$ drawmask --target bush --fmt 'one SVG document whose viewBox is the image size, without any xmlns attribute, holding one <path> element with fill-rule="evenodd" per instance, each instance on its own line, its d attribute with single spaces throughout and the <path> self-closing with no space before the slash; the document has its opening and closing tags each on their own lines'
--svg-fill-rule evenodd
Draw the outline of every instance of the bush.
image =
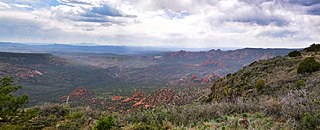
<svg viewBox="0 0 320 130">
<path fill-rule="evenodd" d="M 70 111 L 69 108 L 67 108 L 61 105 L 57 104 L 46 104 L 42 106 L 41 106 L 39 111 L 39 115 L 42 116 L 48 116 L 53 115 L 57 117 L 58 118 L 63 117 L 69 114 Z"/>
<path fill-rule="evenodd" d="M 319 70 L 320 68 L 320 63 L 316 61 L 313 57 L 307 57 L 309 58 L 305 58 L 302 62 L 301 61 L 298 67 L 297 73 L 300 74 L 307 73 L 311 73 Z"/>
<path fill-rule="evenodd" d="M 304 114 L 304 117 L 301 119 L 300 124 L 300 128 L 303 129 L 310 129 L 308 130 L 320 129 L 320 113 L 318 112 L 317 114 L 313 115 L 312 115 L 308 113 Z"/>
<path fill-rule="evenodd" d="M 261 91 L 262 89 L 265 85 L 265 81 L 261 79 L 256 82 L 256 86 L 255 86 L 257 91 Z"/>
<path fill-rule="evenodd" d="M 28 129 L 26 127 L 17 125 L 9 124 L 4 124 L 0 126 L 0 130 L 23 130 Z"/>
<path fill-rule="evenodd" d="M 291 52 L 287 55 L 290 57 L 296 57 L 301 56 L 301 52 L 296 50 Z"/>
<path fill-rule="evenodd" d="M 85 116 L 84 112 L 78 111 L 74 112 L 70 112 L 67 116 L 66 115 L 64 121 L 60 121 L 56 126 L 56 128 L 60 129 L 61 130 L 76 130 L 82 127 L 85 122 Z"/>
<path fill-rule="evenodd" d="M 148 125 L 144 123 L 135 123 L 137 124 L 129 125 L 125 128 L 123 129 L 128 130 L 158 130 L 159 128 L 149 125 Z"/>
<path fill-rule="evenodd" d="M 97 123 L 94 129 L 97 130 L 108 130 L 115 126 L 115 120 L 113 116 L 112 115 L 108 115 L 110 116 L 100 118 Z"/>
<path fill-rule="evenodd" d="M 301 88 L 305 86 L 305 81 L 303 80 L 297 80 L 296 83 L 297 88 L 301 89 Z"/>
<path fill-rule="evenodd" d="M 320 51 L 320 44 L 312 44 L 311 46 L 304 49 L 305 51 L 310 52 L 315 52 Z"/>
<path fill-rule="evenodd" d="M 140 111 L 132 112 L 132 113 L 125 116 L 123 120 L 127 121 L 125 122 L 129 122 L 132 124 L 138 125 L 139 123 L 142 123 L 150 127 L 158 129 L 164 129 L 164 124 L 165 122 L 169 122 L 173 120 L 173 116 L 171 112 L 166 109 L 162 107 L 157 107 L 157 108 L 149 110 L 144 111 Z M 140 124 L 141 125 L 143 124 Z"/>
<path fill-rule="evenodd" d="M 14 93 L 20 89 L 21 89 L 21 86 L 16 85 L 12 77 L 6 77 L 1 79 L 0 80 L 0 118 L 5 121 L 9 121 L 17 114 L 17 110 L 23 106 L 23 105 L 27 104 L 28 100 L 28 96 L 25 94 L 21 96 L 15 96 Z"/>
</svg>

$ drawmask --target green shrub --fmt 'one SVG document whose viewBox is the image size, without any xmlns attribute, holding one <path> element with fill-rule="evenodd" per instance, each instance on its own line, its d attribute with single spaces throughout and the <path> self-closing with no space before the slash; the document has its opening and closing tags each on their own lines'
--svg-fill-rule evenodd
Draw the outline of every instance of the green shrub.
<svg viewBox="0 0 320 130">
<path fill-rule="evenodd" d="M 8 124 L 4 124 L 0 125 L 0 130 L 23 130 L 28 129 L 26 127 L 18 125 Z"/>
<path fill-rule="evenodd" d="M 58 118 L 63 117 L 67 115 L 68 115 L 69 111 L 70 111 L 69 108 L 67 108 L 61 105 L 57 104 L 46 104 L 42 106 L 41 106 L 39 111 L 39 115 L 42 116 L 48 116 L 53 115 L 57 117 Z"/>
<path fill-rule="evenodd" d="M 27 126 L 29 127 L 27 128 L 34 129 L 42 129 L 46 127 L 50 127 L 55 126 L 57 121 L 58 121 L 58 118 L 56 116 L 52 115 L 48 116 L 38 116 L 34 118 L 31 119 Z"/>
<path fill-rule="evenodd" d="M 315 52 L 320 51 L 320 44 L 312 44 L 311 46 L 304 49 L 305 51 L 310 52 Z"/>
<path fill-rule="evenodd" d="M 296 50 L 291 52 L 287 55 L 290 57 L 296 57 L 301 56 L 301 52 Z"/>
<path fill-rule="evenodd" d="M 320 129 L 320 112 L 316 113 L 318 114 L 314 114 L 312 115 L 308 113 L 305 113 L 303 117 L 300 122 L 300 129 L 310 129 L 308 130 Z"/>
<path fill-rule="evenodd" d="M 28 124 L 26 124 L 29 121 L 34 118 L 38 115 L 38 110 L 34 108 L 29 108 L 18 112 L 16 116 L 16 118 L 13 118 L 14 122 L 14 123 L 19 124 L 24 124 L 26 126 L 28 126 Z"/>
<path fill-rule="evenodd" d="M 214 98 L 213 93 L 211 93 L 205 100 L 204 102 L 207 103 L 211 102 Z"/>
<path fill-rule="evenodd" d="M 64 121 L 60 122 L 56 125 L 57 128 L 61 130 L 77 130 L 81 128 L 85 122 L 85 119 L 84 112 L 78 111 L 74 112 L 70 112 L 65 118 Z"/>
<path fill-rule="evenodd" d="M 160 129 L 154 126 L 148 125 L 144 123 L 137 123 L 135 124 L 129 125 L 125 128 L 123 129 L 130 130 L 157 130 Z"/>
<path fill-rule="evenodd" d="M 124 115 L 124 120 L 133 124 L 136 124 L 143 123 L 151 127 L 159 129 L 164 129 L 164 124 L 165 122 L 169 122 L 173 120 L 173 116 L 171 111 L 169 111 L 161 106 L 150 110 L 140 111 L 132 112 L 132 113 L 125 116 Z"/>
<path fill-rule="evenodd" d="M 56 127 L 57 128 L 60 130 L 76 130 L 80 129 L 83 124 L 78 124 L 80 123 L 76 122 L 70 120 L 66 120 L 62 122 L 57 124 Z"/>
<path fill-rule="evenodd" d="M 311 73 L 319 70 L 320 68 L 320 63 L 316 61 L 313 57 L 310 57 L 306 58 L 302 61 L 300 63 L 298 67 L 297 73 L 300 74 L 307 73 Z"/>
<path fill-rule="evenodd" d="M 3 121 L 9 121 L 17 114 L 17 110 L 23 106 L 23 105 L 27 104 L 28 100 L 28 96 L 25 94 L 21 96 L 16 96 L 14 93 L 20 89 L 21 89 L 21 86 L 16 85 L 12 77 L 7 77 L 0 79 L 0 119 L 1 117 Z"/>
<path fill-rule="evenodd" d="M 108 115 L 110 116 L 100 118 L 97 123 L 94 129 L 97 130 L 108 130 L 115 126 L 115 120 L 113 116 L 112 115 Z"/>
<path fill-rule="evenodd" d="M 84 117 L 84 112 L 78 111 L 76 112 L 72 112 L 67 115 L 66 118 L 75 120 L 79 119 L 83 119 Z"/>
<path fill-rule="evenodd" d="M 299 88 L 299 89 L 303 87 L 304 85 L 305 87 L 305 81 L 303 80 L 297 80 L 296 83 L 297 88 Z"/>
<path fill-rule="evenodd" d="M 256 82 L 256 86 L 255 87 L 257 91 L 261 91 L 262 89 L 265 85 L 265 81 L 261 79 Z"/>
</svg>

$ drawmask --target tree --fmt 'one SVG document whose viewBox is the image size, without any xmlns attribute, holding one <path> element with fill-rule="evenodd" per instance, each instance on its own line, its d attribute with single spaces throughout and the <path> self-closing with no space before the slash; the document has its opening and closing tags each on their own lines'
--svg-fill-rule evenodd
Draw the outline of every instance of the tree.
<svg viewBox="0 0 320 130">
<path fill-rule="evenodd" d="M 311 45 L 310 46 L 310 47 L 305 48 L 304 51 L 311 52 L 315 52 L 320 51 L 320 44 L 315 44 L 315 43 Z"/>
<path fill-rule="evenodd" d="M 299 74 L 307 73 L 311 73 L 319 70 L 320 68 L 320 63 L 316 61 L 313 57 L 310 57 L 306 58 L 302 61 L 300 63 L 298 67 L 297 72 Z"/>
<path fill-rule="evenodd" d="M 291 52 L 287 55 L 290 57 L 296 57 L 301 56 L 301 52 L 300 52 L 296 50 Z"/>
<path fill-rule="evenodd" d="M 0 80 L 0 120 L 1 118 L 0 122 L 3 121 L 10 121 L 11 118 L 16 115 L 18 109 L 22 107 L 24 105 L 28 103 L 28 96 L 25 94 L 18 96 L 14 95 L 14 93 L 21 89 L 21 86 L 15 84 L 15 83 L 12 77 L 5 77 L 1 79 Z"/>
<path fill-rule="evenodd" d="M 265 81 L 261 79 L 256 82 L 256 87 L 255 85 L 257 92 L 258 90 L 258 92 L 262 90 L 262 89 L 265 85 Z"/>
</svg>

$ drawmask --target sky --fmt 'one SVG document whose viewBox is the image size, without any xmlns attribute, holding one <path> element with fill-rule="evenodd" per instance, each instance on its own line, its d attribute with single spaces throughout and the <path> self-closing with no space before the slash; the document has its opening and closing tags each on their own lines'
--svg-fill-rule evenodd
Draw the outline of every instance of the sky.
<svg viewBox="0 0 320 130">
<path fill-rule="evenodd" d="M 305 47 L 313 43 L 320 43 L 320 0 L 0 0 L 0 41 L 4 41 L 24 43 L 52 43 L 75 44 L 84 43 L 88 44 L 105 45 L 146 46 L 171 47 L 198 48 L 237 47 L 289 48 L 294 48 Z"/>
</svg>

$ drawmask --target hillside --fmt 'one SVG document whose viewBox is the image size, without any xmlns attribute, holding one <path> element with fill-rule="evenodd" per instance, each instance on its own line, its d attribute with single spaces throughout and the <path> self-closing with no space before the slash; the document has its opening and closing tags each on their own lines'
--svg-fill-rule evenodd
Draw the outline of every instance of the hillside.
<svg viewBox="0 0 320 130">
<path fill-rule="evenodd" d="M 252 97 L 264 95 L 273 96 L 284 95 L 290 91 L 303 88 L 308 88 L 318 83 L 318 78 L 317 78 L 320 74 L 318 71 L 311 74 L 298 74 L 297 69 L 299 65 L 302 61 L 308 57 L 314 57 L 316 61 L 320 61 L 320 56 L 318 52 L 308 52 L 304 50 L 301 52 L 302 56 L 293 57 L 285 56 L 281 57 L 281 56 L 276 57 L 266 60 L 262 60 L 256 61 L 234 73 L 229 74 L 225 77 L 220 79 L 215 82 L 212 88 L 212 95 L 215 97 L 223 98 L 226 96 L 220 95 L 226 92 L 228 96 L 235 97 Z M 265 82 L 261 88 L 257 88 L 257 84 L 261 81 Z M 304 82 L 304 86 L 297 86 L 297 82 Z"/>
<path fill-rule="evenodd" d="M 50 54 L 28 53 L 6 53 L 2 52 L 0 55 L 0 77 L 8 76 L 12 76 L 16 79 L 21 81 L 22 85 L 27 87 L 24 87 L 24 92 L 28 93 L 32 98 L 31 103 L 48 102 L 52 101 L 57 102 L 61 96 L 65 95 L 71 92 L 75 89 L 79 87 L 91 88 L 92 89 L 101 87 L 109 90 L 111 85 L 118 86 L 122 85 L 117 79 L 113 77 L 112 69 L 106 70 L 101 69 L 83 65 L 77 63 L 71 62 L 67 60 Z M 109 84 L 110 86 L 106 86 L 105 83 Z"/>
<path fill-rule="evenodd" d="M 203 102 L 227 103 L 231 103 L 245 107 L 239 112 L 260 112 L 266 115 L 272 116 L 276 121 L 275 123 L 285 124 L 289 123 L 296 125 L 295 128 L 304 129 L 319 129 L 319 117 L 320 103 L 319 105 L 320 97 L 320 78 L 320 45 L 313 44 L 309 47 L 301 51 L 297 51 L 289 53 L 289 56 L 276 57 L 266 60 L 257 61 L 247 66 L 232 74 L 229 74 L 225 77 L 221 78 L 214 82 L 211 88 L 211 94 Z"/>
</svg>

